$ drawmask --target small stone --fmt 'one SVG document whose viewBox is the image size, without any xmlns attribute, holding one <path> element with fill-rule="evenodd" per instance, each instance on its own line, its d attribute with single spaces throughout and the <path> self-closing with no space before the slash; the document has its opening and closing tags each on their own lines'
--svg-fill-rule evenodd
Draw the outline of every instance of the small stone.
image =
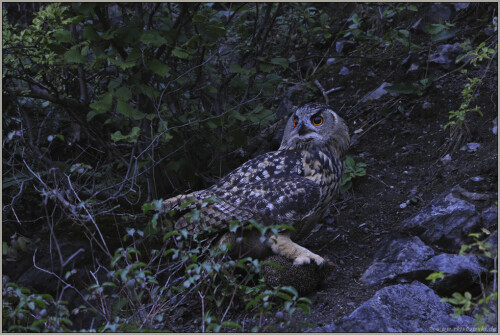
<svg viewBox="0 0 500 335">
<path fill-rule="evenodd" d="M 344 68 L 343 66 L 339 72 L 339 75 L 341 75 L 345 76 L 350 74 L 350 70 L 346 67 L 344 65 Z"/>
<path fill-rule="evenodd" d="M 345 42 L 343 41 L 339 41 L 337 42 L 336 43 L 336 52 L 340 54 L 342 52 Z"/>
<path fill-rule="evenodd" d="M 416 64 L 412 63 L 408 70 L 407 71 L 407 72 L 411 72 L 415 71 L 419 69 L 419 66 Z"/>
<path fill-rule="evenodd" d="M 328 58 L 326 62 L 326 65 L 330 65 L 336 62 L 336 58 Z"/>
<path fill-rule="evenodd" d="M 470 142 L 472 143 L 467 143 L 467 146 L 470 152 L 475 152 L 480 146 L 480 144 L 478 143 Z"/>
<path fill-rule="evenodd" d="M 432 103 L 425 101 L 422 105 L 422 109 L 427 110 L 431 109 L 433 105 Z"/>
<path fill-rule="evenodd" d="M 372 100 L 377 100 L 384 95 L 388 93 L 385 89 L 386 86 L 390 86 L 392 84 L 384 82 L 378 88 L 371 92 L 366 95 L 362 100 L 362 102 L 364 102 Z"/>
<path fill-rule="evenodd" d="M 452 159 L 450 155 L 451 154 L 448 154 L 442 158 L 441 159 L 442 162 L 450 162 Z"/>
</svg>

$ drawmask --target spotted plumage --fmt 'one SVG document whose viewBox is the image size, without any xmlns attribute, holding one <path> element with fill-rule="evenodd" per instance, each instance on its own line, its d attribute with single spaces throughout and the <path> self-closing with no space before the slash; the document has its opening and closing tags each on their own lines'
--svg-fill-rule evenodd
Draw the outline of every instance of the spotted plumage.
<svg viewBox="0 0 500 335">
<path fill-rule="evenodd" d="M 202 219 L 192 224 L 188 216 L 181 217 L 176 223 L 176 228 L 199 232 L 204 227 L 211 227 L 223 235 L 221 241 L 232 241 L 227 231 L 230 221 L 255 219 L 265 225 L 276 224 L 286 224 L 294 227 L 295 232 L 284 232 L 270 238 L 258 249 L 265 249 L 292 259 L 295 265 L 308 263 L 312 260 L 319 264 L 324 263 L 324 259 L 293 242 L 306 236 L 331 203 L 338 192 L 342 176 L 344 154 L 349 145 L 349 137 L 347 128 L 343 120 L 325 104 L 307 104 L 293 113 L 286 125 L 281 145 L 277 151 L 269 152 L 251 159 L 207 189 L 176 197 L 163 201 L 163 210 L 179 209 L 182 204 L 189 201 L 189 205 L 185 209 L 198 208 Z M 218 201 L 205 202 L 213 198 Z"/>
</svg>

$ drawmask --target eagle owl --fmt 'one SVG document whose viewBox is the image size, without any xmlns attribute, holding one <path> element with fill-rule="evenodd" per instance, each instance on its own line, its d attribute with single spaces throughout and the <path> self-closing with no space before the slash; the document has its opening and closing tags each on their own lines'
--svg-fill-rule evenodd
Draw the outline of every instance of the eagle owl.
<svg viewBox="0 0 500 335">
<path fill-rule="evenodd" d="M 273 254 L 281 255 L 292 260 L 294 265 L 308 264 L 314 262 L 321 266 L 325 262 L 324 258 L 295 243 L 307 235 L 330 205 L 338 192 L 343 172 L 344 155 L 349 146 L 350 140 L 347 127 L 343 120 L 327 105 L 310 103 L 296 110 L 287 122 L 281 144 L 278 150 L 260 155 L 248 161 L 207 189 L 167 199 L 162 204 L 163 211 L 184 209 L 184 213 L 190 209 L 198 207 L 201 219 L 191 222 L 189 215 L 185 215 L 176 220 L 175 229 L 186 229 L 191 232 L 201 232 L 204 227 L 212 227 L 219 237 L 219 243 L 230 243 L 232 248 L 239 244 L 240 255 L 250 256 L 262 259 Z M 252 219 L 264 225 L 291 225 L 294 230 L 286 230 L 262 239 L 260 235 L 246 230 L 242 239 L 237 239 L 238 233 L 229 231 L 229 223 L 235 220 L 246 221 Z M 210 198 L 218 201 L 203 201 Z"/>
</svg>

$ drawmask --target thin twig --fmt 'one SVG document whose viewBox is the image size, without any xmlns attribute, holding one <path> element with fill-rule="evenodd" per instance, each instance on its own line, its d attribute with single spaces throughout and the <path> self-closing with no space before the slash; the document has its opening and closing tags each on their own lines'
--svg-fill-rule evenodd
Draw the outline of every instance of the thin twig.
<svg viewBox="0 0 500 335">
<path fill-rule="evenodd" d="M 88 306 L 94 310 L 96 310 L 108 323 L 109 321 L 106 316 L 96 309 L 88 302 L 86 298 L 80 291 L 70 284 L 68 283 L 59 276 L 53 272 L 42 268 L 37 265 L 36 262 L 36 253 L 38 249 L 35 249 L 33 256 L 33 264 L 35 268 L 42 272 L 46 273 L 55 277 L 61 282 L 68 287 L 72 288 L 83 300 Z"/>
</svg>

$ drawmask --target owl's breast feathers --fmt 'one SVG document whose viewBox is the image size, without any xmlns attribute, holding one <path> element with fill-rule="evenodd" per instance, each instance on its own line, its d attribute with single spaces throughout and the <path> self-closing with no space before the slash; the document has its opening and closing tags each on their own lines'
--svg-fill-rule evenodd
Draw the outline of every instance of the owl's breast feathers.
<svg viewBox="0 0 500 335">
<path fill-rule="evenodd" d="M 316 218 L 325 210 L 337 192 L 342 175 L 342 163 L 338 157 L 333 157 L 327 150 L 318 148 L 309 148 L 313 150 L 290 149 L 271 152 L 261 155 L 245 163 L 208 189 L 177 197 L 166 200 L 163 204 L 165 210 L 178 209 L 182 203 L 190 200 L 194 201 L 186 209 L 199 207 L 202 219 L 196 227 L 190 224 L 190 220 L 183 217 L 177 221 L 176 228 L 184 228 L 191 230 L 207 226 L 222 229 L 231 221 L 237 219 L 242 221 L 250 219 L 254 219 L 266 225 L 275 224 L 287 224 L 295 227 L 298 235 L 302 235 L 310 230 L 311 219 Z M 221 202 L 201 204 L 205 198 L 217 198 Z"/>
</svg>

